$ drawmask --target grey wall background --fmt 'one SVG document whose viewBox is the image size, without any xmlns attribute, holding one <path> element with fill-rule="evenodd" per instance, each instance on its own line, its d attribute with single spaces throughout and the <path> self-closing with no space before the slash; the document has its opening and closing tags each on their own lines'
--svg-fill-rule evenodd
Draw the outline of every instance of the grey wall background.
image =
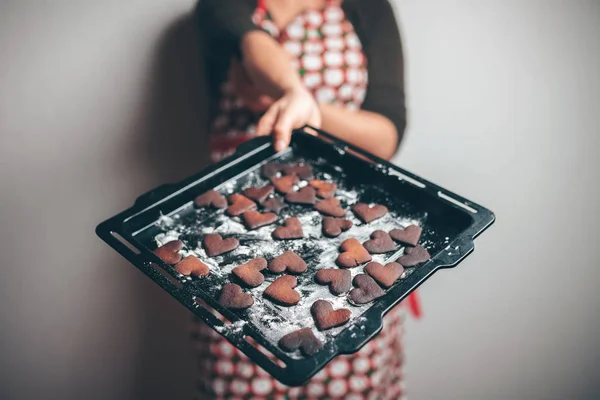
<svg viewBox="0 0 600 400">
<path fill-rule="evenodd" d="M 412 399 L 582 399 L 599 397 L 600 345 L 598 226 L 598 150 L 600 146 L 600 5 L 599 1 L 395 0 L 406 48 L 410 125 L 398 164 L 494 209 L 499 222 L 477 241 L 476 252 L 455 271 L 439 273 L 421 290 L 425 319 L 407 324 L 407 386 Z M 95 237 L 93 228 L 99 221 L 130 205 L 137 195 L 165 181 L 180 179 L 205 165 L 205 147 L 201 124 L 204 113 L 194 34 L 188 18 L 194 0 L 147 1 L 5 1 L 0 2 L 0 355 L 0 397 L 7 399 L 50 398 L 185 398 L 193 385 L 193 360 L 186 337 L 189 314 Z M 177 144 L 184 138 L 192 143 L 186 147 Z"/>
</svg>

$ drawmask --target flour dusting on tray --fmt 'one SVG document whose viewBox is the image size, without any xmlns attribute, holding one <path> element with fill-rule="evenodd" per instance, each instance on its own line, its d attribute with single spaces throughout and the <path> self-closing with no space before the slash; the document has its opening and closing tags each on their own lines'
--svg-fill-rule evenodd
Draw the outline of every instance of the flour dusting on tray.
<svg viewBox="0 0 600 400">
<path fill-rule="evenodd" d="M 289 307 L 278 306 L 262 296 L 265 288 L 280 275 L 264 270 L 265 282 L 257 288 L 243 289 L 254 297 L 254 305 L 246 310 L 234 312 L 240 319 L 252 326 L 274 344 L 284 335 L 302 327 L 312 327 L 316 335 L 323 340 L 336 335 L 343 330 L 365 322 L 359 316 L 373 304 L 358 306 L 352 305 L 345 296 L 337 297 L 331 294 L 327 286 L 320 285 L 314 282 L 314 273 L 323 268 L 337 268 L 335 261 L 339 253 L 339 246 L 345 239 L 356 238 L 361 242 L 368 240 L 372 232 L 379 229 L 386 231 L 414 224 L 422 226 L 428 216 L 424 214 L 410 217 L 397 213 L 403 207 L 393 207 L 392 203 L 399 200 L 389 198 L 384 189 L 368 184 L 350 184 L 342 169 L 328 164 L 323 158 L 313 161 L 293 159 L 289 153 L 286 162 L 304 162 L 312 164 L 316 178 L 333 182 L 338 185 L 336 196 L 346 210 L 346 218 L 351 220 L 354 226 L 336 238 L 327 238 L 322 234 L 321 215 L 310 206 L 293 205 L 282 210 L 276 223 L 251 231 L 247 230 L 239 217 L 228 217 L 223 210 L 205 209 L 194 209 L 193 204 L 178 210 L 175 215 L 164 216 L 155 223 L 160 231 L 153 237 L 157 247 L 174 239 L 182 240 L 185 245 L 183 255 L 194 254 L 210 266 L 211 271 L 208 277 L 186 283 L 216 300 L 223 284 L 231 281 L 231 269 L 256 257 L 264 257 L 268 261 L 288 250 L 292 250 L 302 257 L 308 265 L 308 271 L 297 276 L 298 286 L 294 289 L 301 294 L 301 300 L 297 305 Z M 344 307 L 351 310 L 352 318 L 348 324 L 322 333 L 316 330 L 310 311 L 311 304 L 320 299 L 329 300 L 335 309 Z M 202 238 L 208 233 L 218 233 L 224 237 L 236 237 L 241 245 L 232 252 L 209 258 L 202 247 Z M 224 195 L 241 192 L 245 188 L 269 184 L 261 175 L 258 167 L 215 188 Z M 353 215 L 349 207 L 357 202 L 376 203 L 388 206 L 390 212 L 382 218 L 365 225 Z M 275 227 L 282 225 L 286 217 L 297 216 L 301 222 L 304 233 L 304 239 L 284 241 L 274 241 L 271 235 Z M 386 262 L 402 253 L 397 251 L 386 254 L 373 256 L 373 261 Z M 363 266 L 350 269 L 352 276 L 363 272 Z M 427 247 L 427 233 L 423 237 L 422 244 Z M 408 268 L 404 275 L 410 274 L 414 269 Z M 302 181 L 297 187 L 307 184 Z M 236 329 L 243 325 L 237 324 Z"/>
</svg>

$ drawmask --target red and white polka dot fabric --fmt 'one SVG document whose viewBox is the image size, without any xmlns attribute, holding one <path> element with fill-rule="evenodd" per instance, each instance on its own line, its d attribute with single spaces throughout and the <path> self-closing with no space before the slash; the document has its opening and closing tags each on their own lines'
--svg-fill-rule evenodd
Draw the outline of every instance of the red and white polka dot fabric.
<svg viewBox="0 0 600 400">
<path fill-rule="evenodd" d="M 270 17 L 263 2 L 259 1 L 253 19 L 256 24 L 276 38 L 288 53 L 304 84 L 313 94 L 318 102 L 335 103 L 350 109 L 359 109 L 364 101 L 368 80 L 367 65 L 360 41 L 351 23 L 347 20 L 341 7 L 335 2 L 331 2 L 322 10 L 309 10 L 298 16 L 288 25 L 280 31 Z M 218 114 L 213 123 L 211 141 L 212 159 L 216 161 L 230 154 L 241 143 L 253 137 L 256 123 L 260 116 L 260 112 L 252 111 L 235 92 L 231 82 L 225 82 L 221 88 L 221 97 Z"/>
</svg>

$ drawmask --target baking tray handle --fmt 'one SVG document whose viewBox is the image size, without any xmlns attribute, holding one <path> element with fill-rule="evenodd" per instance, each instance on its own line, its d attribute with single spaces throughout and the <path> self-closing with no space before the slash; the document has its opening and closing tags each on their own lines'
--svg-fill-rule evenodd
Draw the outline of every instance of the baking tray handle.
<svg viewBox="0 0 600 400">
<path fill-rule="evenodd" d="M 329 133 L 306 124 L 305 126 L 295 131 L 305 134 L 309 134 L 306 130 L 312 130 L 318 133 L 320 137 L 324 138 L 328 141 L 332 142 L 334 147 L 345 152 L 349 152 L 361 158 L 376 164 L 376 168 L 386 170 L 388 174 L 392 174 L 448 202 L 454 207 L 462 208 L 470 212 L 474 222 L 466 233 L 464 234 L 474 240 L 478 235 L 495 221 L 495 214 L 488 209 L 478 204 L 468 200 L 457 194 L 444 189 L 432 182 L 419 177 L 411 172 L 397 166 L 349 143 L 345 142 Z M 473 247 L 472 239 L 470 244 L 466 243 L 460 243 L 468 247 Z"/>
</svg>

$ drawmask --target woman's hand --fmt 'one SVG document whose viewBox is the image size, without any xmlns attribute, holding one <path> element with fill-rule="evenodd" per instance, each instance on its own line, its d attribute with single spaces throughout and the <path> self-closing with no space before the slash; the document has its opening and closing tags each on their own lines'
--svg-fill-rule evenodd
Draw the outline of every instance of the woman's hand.
<svg viewBox="0 0 600 400">
<path fill-rule="evenodd" d="M 309 124 L 317 128 L 321 127 L 322 118 L 318 104 L 312 95 L 304 86 L 299 85 L 284 93 L 284 95 L 273 103 L 259 121 L 257 125 L 256 134 L 262 137 L 273 133 L 274 146 L 276 151 L 284 150 L 290 143 L 292 130 L 303 126 Z"/>
</svg>

